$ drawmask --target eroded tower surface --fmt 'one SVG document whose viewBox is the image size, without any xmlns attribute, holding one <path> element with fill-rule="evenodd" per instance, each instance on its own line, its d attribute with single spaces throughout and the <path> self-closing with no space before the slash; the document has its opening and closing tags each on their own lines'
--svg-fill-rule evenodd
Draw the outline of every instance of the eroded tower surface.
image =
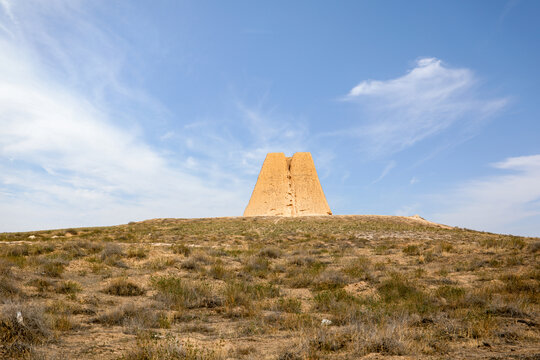
<svg viewBox="0 0 540 360">
<path fill-rule="evenodd" d="M 244 216 L 296 216 L 319 215 L 332 215 L 319 181 L 313 160 L 309 152 L 299 152 L 290 157 L 285 157 L 284 153 L 268 153 L 262 167 L 250 200 L 244 212 Z"/>
</svg>

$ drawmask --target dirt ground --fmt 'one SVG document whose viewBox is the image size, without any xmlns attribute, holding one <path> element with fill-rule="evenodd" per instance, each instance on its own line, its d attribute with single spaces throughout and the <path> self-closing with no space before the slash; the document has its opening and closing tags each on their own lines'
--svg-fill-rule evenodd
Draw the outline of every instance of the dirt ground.
<svg viewBox="0 0 540 360">
<path fill-rule="evenodd" d="M 0 358 L 59 359 L 438 359 L 540 359 L 540 239 L 486 233 L 438 225 L 416 217 L 368 216 L 328 216 L 291 218 L 269 217 L 193 219 L 157 219 L 111 227 L 70 229 L 0 234 Z"/>
</svg>

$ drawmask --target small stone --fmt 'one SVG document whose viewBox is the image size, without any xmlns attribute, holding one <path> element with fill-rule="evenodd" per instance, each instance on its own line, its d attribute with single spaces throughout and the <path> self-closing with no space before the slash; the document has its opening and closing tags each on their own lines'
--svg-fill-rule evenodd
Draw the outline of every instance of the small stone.
<svg viewBox="0 0 540 360">
<path fill-rule="evenodd" d="M 27 238 L 31 239 L 35 239 L 37 237 L 35 235 L 31 235 Z"/>
<path fill-rule="evenodd" d="M 23 317 L 21 311 L 17 311 L 16 315 L 16 319 L 18 323 L 22 325 L 24 324 Z"/>
<path fill-rule="evenodd" d="M 321 324 L 322 325 L 328 326 L 332 324 L 332 321 L 328 319 L 322 319 Z"/>
</svg>

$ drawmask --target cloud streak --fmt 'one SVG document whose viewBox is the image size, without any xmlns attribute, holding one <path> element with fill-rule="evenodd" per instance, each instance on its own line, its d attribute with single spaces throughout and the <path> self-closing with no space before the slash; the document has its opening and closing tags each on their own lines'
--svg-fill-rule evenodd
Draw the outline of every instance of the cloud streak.
<svg viewBox="0 0 540 360">
<path fill-rule="evenodd" d="M 338 131 L 339 135 L 359 137 L 365 145 L 364 150 L 376 155 L 385 155 L 397 152 L 414 145 L 418 142 L 441 133 L 457 123 L 461 123 L 463 128 L 470 130 L 486 119 L 499 112 L 507 104 L 507 99 L 482 99 L 475 90 L 476 79 L 472 71 L 468 69 L 447 67 L 441 60 L 434 58 L 419 59 L 414 68 L 401 77 L 383 81 L 373 80 L 363 81 L 349 91 L 343 100 L 358 104 L 362 113 L 360 125 L 346 131 Z"/>
<path fill-rule="evenodd" d="M 172 115 L 166 107 L 132 83 L 126 83 L 124 58 L 135 62 L 134 52 L 125 40 L 92 19 L 86 4 L 59 0 L 43 4 L 39 2 L 13 2 L 1 0 L 0 20 L 5 31 L 0 31 L 0 168 L 0 231 L 15 231 L 41 228 L 104 225 L 156 217 L 195 217 L 240 215 L 248 198 L 262 160 L 268 151 L 296 151 L 303 148 L 307 130 L 301 123 L 267 110 L 262 105 L 250 106 L 241 101 L 233 102 L 234 114 L 222 119 L 168 122 Z M 153 127 L 159 122 L 173 126 L 162 126 L 164 132 L 152 139 L 145 127 Z M 59 33 L 51 28 L 60 23 L 70 30 Z"/>
<path fill-rule="evenodd" d="M 449 224 L 481 230 L 508 232 L 525 235 L 540 236 L 537 225 L 540 220 L 540 154 L 526 156 L 512 157 L 491 165 L 495 169 L 508 173 L 473 180 L 465 183 L 448 192 L 447 196 L 439 196 L 435 198 L 436 202 L 443 205 L 444 211 L 433 214 L 435 220 Z M 525 221 L 537 218 L 536 225 L 530 226 L 535 221 Z"/>
<path fill-rule="evenodd" d="M 17 21 L 17 9 L 9 7 L 10 3 L 4 0 L 2 8 L 10 10 L 3 27 L 12 27 L 11 33 L 0 34 L 0 119 L 0 231 L 9 231 L 68 226 L 82 226 L 121 223 L 137 219 L 165 216 L 190 217 L 223 215 L 240 213 L 244 192 L 238 184 L 217 188 L 211 178 L 193 175 L 186 166 L 171 161 L 162 150 L 151 145 L 140 136 L 137 124 L 141 119 L 128 112 L 127 121 L 131 126 L 112 120 L 125 106 L 111 111 L 108 103 L 101 100 L 104 96 L 93 96 L 107 87 L 107 93 L 121 100 L 121 105 L 135 101 L 144 110 L 142 114 L 158 114 L 163 108 L 148 95 L 136 90 L 127 91 L 112 67 L 108 77 L 101 77 L 99 82 L 85 80 L 93 74 L 86 72 L 78 73 L 72 65 L 80 54 L 74 54 L 46 34 L 37 37 L 37 45 L 32 35 L 38 32 L 25 21 Z M 54 69 L 50 69 L 48 58 L 40 56 L 39 46 L 44 43 L 48 44 L 58 61 Z M 55 2 L 60 14 L 64 14 L 68 23 L 75 10 L 61 2 Z M 94 27 L 86 25 L 84 36 L 106 39 L 106 35 Z M 106 56 L 96 50 L 89 69 L 97 62 L 107 68 Z M 69 75 L 64 82 L 56 80 L 59 71 Z M 76 91 L 79 86 L 91 91 Z M 36 13 L 29 13 L 30 20 L 35 18 Z"/>
</svg>

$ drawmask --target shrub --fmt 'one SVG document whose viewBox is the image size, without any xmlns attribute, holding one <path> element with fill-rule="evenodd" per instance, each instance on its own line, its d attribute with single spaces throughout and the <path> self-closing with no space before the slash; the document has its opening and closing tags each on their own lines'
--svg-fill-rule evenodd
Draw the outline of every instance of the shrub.
<svg viewBox="0 0 540 360">
<path fill-rule="evenodd" d="M 32 279 L 26 284 L 35 287 L 37 291 L 41 293 L 49 290 L 53 286 L 51 282 L 45 279 L 39 278 L 35 279 Z"/>
<path fill-rule="evenodd" d="M 63 294 L 75 294 L 81 291 L 82 291 L 81 285 L 76 282 L 72 281 L 65 281 L 60 284 L 57 288 L 57 292 Z"/>
<path fill-rule="evenodd" d="M 73 322 L 67 314 L 63 314 L 58 316 L 53 317 L 52 322 L 52 327 L 54 330 L 66 332 L 67 331 L 77 328 L 76 324 Z"/>
<path fill-rule="evenodd" d="M 181 268 L 188 270 L 192 270 L 195 271 L 199 269 L 200 267 L 199 263 L 198 263 L 197 259 L 193 258 L 189 258 L 181 263 Z"/>
<path fill-rule="evenodd" d="M 313 309 L 322 312 L 326 312 L 334 316 L 332 319 L 337 325 L 350 323 L 360 318 L 363 314 L 360 299 L 348 293 L 343 289 L 337 289 L 335 290 L 327 290 L 320 292 L 315 295 Z"/>
<path fill-rule="evenodd" d="M 309 347 L 313 350 L 327 352 L 335 352 L 340 350 L 347 346 L 351 342 L 353 338 L 353 334 L 345 329 L 330 329 L 324 328 L 316 331 L 315 335 L 310 339 L 309 343 Z"/>
<path fill-rule="evenodd" d="M 101 259 L 102 261 L 113 260 L 117 260 L 119 257 L 124 256 L 124 253 L 121 246 L 117 244 L 113 243 L 107 243 L 101 253 Z"/>
<path fill-rule="evenodd" d="M 42 263 L 41 268 L 43 274 L 50 277 L 60 277 L 64 270 L 65 266 L 65 262 L 60 260 L 49 260 L 47 259 Z"/>
<path fill-rule="evenodd" d="M 8 354 L 20 356 L 31 352 L 32 345 L 47 343 L 52 338 L 51 325 L 50 320 L 45 315 L 42 307 L 38 306 L 16 304 L 5 307 L 0 314 L 0 342 L 4 347 Z"/>
<path fill-rule="evenodd" d="M 260 250 L 258 255 L 261 257 L 263 257 L 275 259 L 280 257 L 282 253 L 280 249 L 275 247 L 266 247 Z"/>
<path fill-rule="evenodd" d="M 74 243 L 75 246 L 85 250 L 88 254 L 96 254 L 102 251 L 103 249 L 103 244 L 100 242 L 84 240 L 79 240 L 75 242 Z"/>
<path fill-rule="evenodd" d="M 436 290 L 436 295 L 442 297 L 447 300 L 450 304 L 452 306 L 457 306 L 459 302 L 463 299 L 465 294 L 465 290 L 462 288 L 454 286 L 447 285 L 443 285 Z"/>
<path fill-rule="evenodd" d="M 248 258 L 246 262 L 244 267 L 244 271 L 245 271 L 259 277 L 266 277 L 266 276 L 270 270 L 270 263 L 268 259 L 261 257 L 254 256 L 249 258 Z"/>
<path fill-rule="evenodd" d="M 12 274 L 12 270 L 11 269 L 13 265 L 13 263 L 5 259 L 1 258 L 0 259 L 0 276 L 9 276 Z"/>
<path fill-rule="evenodd" d="M 133 283 L 128 281 L 124 278 L 120 278 L 115 280 L 107 287 L 102 291 L 105 293 L 110 295 L 121 296 L 137 296 L 142 295 L 145 293 L 144 289 Z"/>
<path fill-rule="evenodd" d="M 280 294 L 279 288 L 271 284 L 267 283 L 250 284 L 250 283 L 243 281 L 232 281 L 227 283 L 224 292 L 225 304 L 229 307 L 239 306 L 250 307 L 253 300 L 260 300 L 266 298 L 271 298 L 279 296 Z"/>
<path fill-rule="evenodd" d="M 170 339 L 158 341 L 154 339 L 147 338 L 139 340 L 134 350 L 129 351 L 119 359 L 124 360 L 206 360 L 219 360 L 224 358 L 217 352 L 210 348 L 202 348 L 195 346 L 188 342 L 183 343 L 176 339 Z"/>
<path fill-rule="evenodd" d="M 173 276 L 164 276 L 160 277 L 155 277 L 151 279 L 152 284 L 158 291 L 157 298 L 172 307 L 180 309 L 183 308 L 195 308 L 206 307 L 210 308 L 221 305 L 222 300 L 212 293 L 208 284 L 198 282 L 186 281 L 180 278 Z"/>
<path fill-rule="evenodd" d="M 191 248 L 187 246 L 184 244 L 176 244 L 171 247 L 171 248 L 174 254 L 181 254 L 187 257 L 188 256 L 191 254 Z"/>
<path fill-rule="evenodd" d="M 24 257 L 30 255 L 30 249 L 29 245 L 25 244 L 21 245 L 12 245 L 8 246 L 3 249 L 2 254 L 3 256 L 13 258 L 20 257 Z"/>
<path fill-rule="evenodd" d="M 129 258 L 145 259 L 148 255 L 147 251 L 145 248 L 139 247 L 132 247 L 128 249 L 127 256 Z"/>
<path fill-rule="evenodd" d="M 304 267 L 309 266 L 315 263 L 316 263 L 315 259 L 311 257 L 301 256 L 297 256 L 288 261 L 289 265 L 301 266 Z"/>
<path fill-rule="evenodd" d="M 370 259 L 364 256 L 360 256 L 352 260 L 344 267 L 343 272 L 349 276 L 356 279 L 361 280 L 366 280 L 371 278 L 369 273 L 371 265 Z"/>
<path fill-rule="evenodd" d="M 535 253 L 539 251 L 540 249 L 540 241 L 536 241 L 536 242 L 530 244 L 529 247 L 530 252 Z"/>
<path fill-rule="evenodd" d="M 347 280 L 341 272 L 333 271 L 326 270 L 317 276 L 314 280 L 313 285 L 316 290 L 327 290 L 332 289 L 341 288 L 347 284 Z"/>
<path fill-rule="evenodd" d="M 216 262 L 216 263 L 212 265 L 209 271 L 209 275 L 216 279 L 224 279 L 228 276 L 228 272 L 226 269 L 220 262 Z"/>
<path fill-rule="evenodd" d="M 160 257 L 161 258 L 155 258 L 145 263 L 143 267 L 154 270 L 163 270 L 176 264 L 178 259 L 169 257 L 168 258 L 164 258 Z"/>
<path fill-rule="evenodd" d="M 389 278 L 383 281 L 378 288 L 378 291 L 383 301 L 389 304 L 397 304 L 411 311 L 416 311 L 420 313 L 424 313 L 431 309 L 431 299 L 422 291 L 416 288 L 410 280 L 397 273 L 392 273 Z"/>
<path fill-rule="evenodd" d="M 418 246 L 416 245 L 408 245 L 403 249 L 403 253 L 410 256 L 418 255 L 420 254 L 420 250 Z"/>
<path fill-rule="evenodd" d="M 11 298 L 21 295 L 22 293 L 21 291 L 11 279 L 7 277 L 3 276 L 1 277 L 0 278 L 0 300 Z"/>
<path fill-rule="evenodd" d="M 131 303 L 118 306 L 93 320 L 95 322 L 110 326 L 118 325 L 135 328 L 135 329 L 156 328 L 166 328 L 170 326 L 170 324 L 163 313 L 153 311 L 145 307 L 139 307 Z"/>
<path fill-rule="evenodd" d="M 283 311 L 289 313 L 299 313 L 301 312 L 302 304 L 300 300 L 293 298 L 279 298 L 277 302 L 276 301 L 275 309 L 281 311 Z"/>
</svg>

